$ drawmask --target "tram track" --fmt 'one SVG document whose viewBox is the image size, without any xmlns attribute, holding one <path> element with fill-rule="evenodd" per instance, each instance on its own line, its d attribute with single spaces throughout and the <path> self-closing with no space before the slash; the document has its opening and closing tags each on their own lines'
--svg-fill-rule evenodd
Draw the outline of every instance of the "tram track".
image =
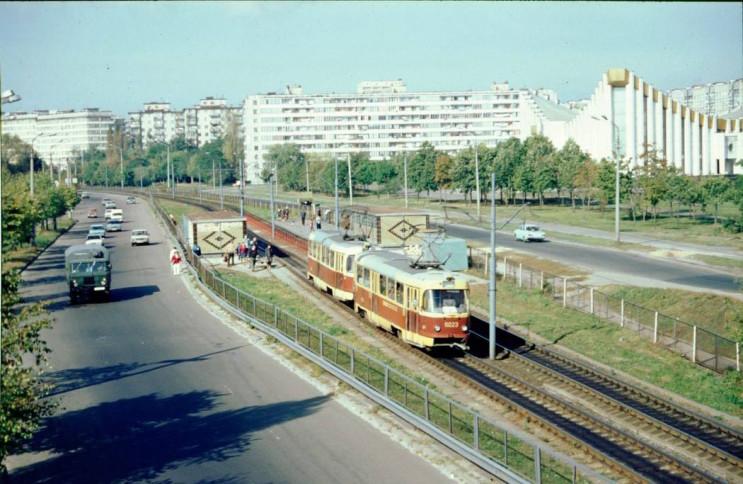
<svg viewBox="0 0 743 484">
<path fill-rule="evenodd" d="M 470 354 L 460 358 L 435 358 L 406 344 L 387 332 L 378 331 L 385 341 L 417 357 L 429 370 L 445 373 L 503 405 L 515 410 L 571 445 L 578 445 L 588 454 L 631 481 L 680 482 L 743 482 L 742 441 L 739 431 L 685 409 L 652 394 L 557 353 L 527 343 L 505 349 L 496 365 Z M 282 260 L 290 270 L 310 287 L 301 253 Z M 335 306 L 346 315 L 355 314 L 354 310 L 328 296 Z M 204 208 L 213 209 L 208 203 L 194 203 Z M 356 324 L 363 326 L 368 324 L 355 317 Z"/>
</svg>

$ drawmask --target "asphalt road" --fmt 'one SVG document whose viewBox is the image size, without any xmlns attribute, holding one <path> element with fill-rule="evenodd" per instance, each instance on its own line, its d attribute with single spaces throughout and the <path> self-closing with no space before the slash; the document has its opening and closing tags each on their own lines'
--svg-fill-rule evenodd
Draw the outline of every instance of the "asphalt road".
<svg viewBox="0 0 743 484">
<path fill-rule="evenodd" d="M 496 247 L 515 249 L 580 268 L 599 275 L 608 281 L 622 282 L 638 278 L 656 282 L 660 286 L 672 285 L 685 286 L 689 288 L 738 293 L 740 289 L 732 275 L 695 265 L 679 262 L 674 262 L 623 252 L 554 241 L 549 241 L 542 243 L 527 243 L 514 241 L 512 233 L 497 233 L 496 238 Z M 490 243 L 490 231 L 454 224 L 443 224 L 448 235 L 475 241 L 487 247 Z"/>
<path fill-rule="evenodd" d="M 51 299 L 50 309 L 56 321 L 53 328 L 44 335 L 53 350 L 48 378 L 57 384 L 54 394 L 62 406 L 33 438 L 28 452 L 8 458 L 10 483 L 79 482 L 297 482 L 310 483 L 449 482 L 444 474 L 282 366 L 218 320 L 194 300 L 181 277 L 171 275 L 167 261 L 169 248 L 147 204 L 123 205 L 123 197 L 112 197 L 125 211 L 124 231 L 106 238 L 107 246 L 113 247 L 112 301 L 69 306 L 63 270 L 64 248 L 83 239 L 89 224 L 100 219 L 83 219 L 46 252 L 25 272 L 24 296 L 31 300 Z M 154 245 L 131 248 L 128 241 L 133 228 L 149 228 Z M 80 204 L 75 215 L 82 218 L 89 207 L 102 208 L 97 198 Z"/>
</svg>

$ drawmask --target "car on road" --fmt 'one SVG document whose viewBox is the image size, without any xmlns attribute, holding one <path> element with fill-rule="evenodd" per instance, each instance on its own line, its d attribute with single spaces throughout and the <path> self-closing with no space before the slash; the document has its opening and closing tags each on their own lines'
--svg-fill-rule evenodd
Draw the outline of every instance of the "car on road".
<svg viewBox="0 0 743 484">
<path fill-rule="evenodd" d="M 113 201 L 109 198 L 103 198 L 101 201 L 101 205 L 106 206 L 107 204 L 108 203 Z"/>
<path fill-rule="evenodd" d="M 131 240 L 131 246 L 140 245 L 149 245 L 149 234 L 147 230 L 143 229 L 136 229 L 132 231 Z"/>
<path fill-rule="evenodd" d="M 104 225 L 102 224 L 92 224 L 89 229 L 88 235 L 92 234 L 95 235 L 95 234 L 100 235 L 105 238 L 106 229 Z"/>
<path fill-rule="evenodd" d="M 87 217 L 90 218 L 96 218 L 98 217 L 97 210 L 93 208 L 93 209 L 88 210 Z"/>
<path fill-rule="evenodd" d="M 89 193 L 86 191 L 82 191 L 80 197 L 81 195 L 81 199 L 88 199 L 89 197 Z"/>
<path fill-rule="evenodd" d="M 131 196 L 128 196 L 126 200 L 126 203 L 129 204 L 135 204 L 136 202 L 136 201 L 135 197 Z"/>
<path fill-rule="evenodd" d="M 113 232 L 118 231 L 119 233 L 122 229 L 122 221 L 110 220 L 106 225 L 106 231 L 109 232 Z"/>
<path fill-rule="evenodd" d="M 85 245 L 96 245 L 103 246 L 103 238 L 104 237 L 99 234 L 88 234 L 86 238 Z"/>
<path fill-rule="evenodd" d="M 105 203 L 105 207 L 108 209 L 113 209 L 117 208 L 116 203 L 112 201 L 108 201 Z"/>
<path fill-rule="evenodd" d="M 546 234 L 541 230 L 539 226 L 532 224 L 524 223 L 517 228 L 514 233 L 515 240 L 520 241 L 528 242 L 533 241 L 546 241 Z"/>
</svg>

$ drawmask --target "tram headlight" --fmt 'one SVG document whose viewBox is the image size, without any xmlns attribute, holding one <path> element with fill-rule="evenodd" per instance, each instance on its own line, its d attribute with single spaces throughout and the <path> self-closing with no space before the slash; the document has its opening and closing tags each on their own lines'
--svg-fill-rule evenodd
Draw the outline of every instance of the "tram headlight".
<svg viewBox="0 0 743 484">
<path fill-rule="evenodd" d="M 72 282 L 73 287 L 77 287 L 78 285 L 78 284 L 77 280 L 73 279 Z"/>
<path fill-rule="evenodd" d="M 461 328 L 461 329 L 463 332 L 467 332 L 469 328 L 467 327 L 469 326 L 463 325 Z"/>
<path fill-rule="evenodd" d="M 441 327 L 439 325 L 435 325 L 435 327 L 434 328 L 436 332 L 440 332 L 441 331 Z"/>
<path fill-rule="evenodd" d="M 103 277 L 101 280 L 101 284 L 104 285 L 106 284 L 107 280 L 107 278 Z"/>
</svg>

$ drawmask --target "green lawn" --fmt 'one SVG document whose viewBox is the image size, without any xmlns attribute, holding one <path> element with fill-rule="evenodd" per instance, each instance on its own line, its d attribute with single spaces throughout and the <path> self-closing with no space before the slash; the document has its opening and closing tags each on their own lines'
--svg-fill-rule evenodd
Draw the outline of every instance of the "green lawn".
<svg viewBox="0 0 743 484">
<path fill-rule="evenodd" d="M 59 236 L 73 226 L 77 221 L 65 216 L 57 219 L 57 230 L 37 230 L 36 239 L 36 246 L 31 246 L 30 244 L 26 244 L 6 254 L 6 258 L 3 264 L 3 272 L 15 268 L 21 268 L 34 258 L 47 247 L 53 243 Z M 49 224 L 51 227 L 51 220 Z"/>
<path fill-rule="evenodd" d="M 723 412 L 743 418 L 743 375 L 735 370 L 722 375 L 706 370 L 634 333 L 613 323 L 608 323 L 589 315 L 568 309 L 563 309 L 538 292 L 520 289 L 509 283 L 499 283 L 497 297 L 498 315 L 548 340 L 559 344 L 599 362 L 634 376 L 651 384 Z M 479 284 L 472 287 L 472 301 L 479 308 L 488 308 L 487 284 Z"/>
</svg>

